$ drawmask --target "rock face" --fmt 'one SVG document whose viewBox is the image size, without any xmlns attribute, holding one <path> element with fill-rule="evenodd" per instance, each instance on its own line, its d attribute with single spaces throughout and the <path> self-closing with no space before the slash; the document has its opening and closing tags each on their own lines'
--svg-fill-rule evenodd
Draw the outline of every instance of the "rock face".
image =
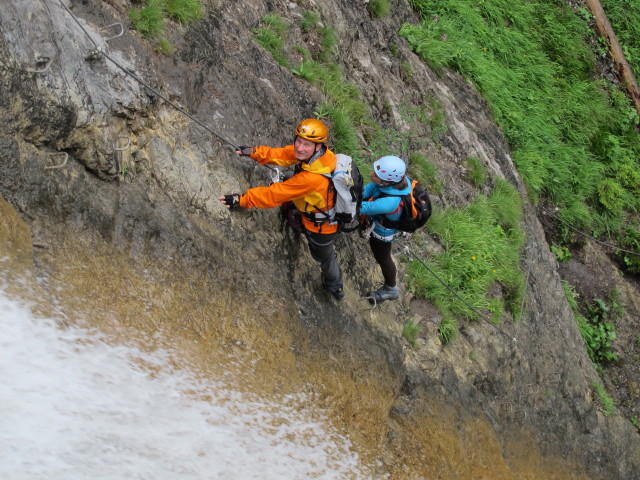
<svg viewBox="0 0 640 480">
<path fill-rule="evenodd" d="M 636 429 L 621 416 L 603 417 L 591 384 L 601 382 L 590 361 L 563 292 L 557 265 L 532 207 L 526 206 L 526 313 L 520 324 L 503 324 L 505 335 L 482 323 L 465 325 L 457 342 L 443 348 L 436 336 L 437 313 L 428 303 L 410 299 L 370 311 L 360 297 L 380 276 L 364 242 L 344 235 L 336 242 L 346 277 L 347 302 L 338 306 L 319 289 L 319 273 L 302 240 L 283 227 L 277 211 L 228 212 L 217 200 L 218 195 L 268 183 L 270 171 L 232 154 L 231 145 L 283 145 L 291 141 L 294 125 L 317 108 L 324 95 L 275 61 L 255 42 L 252 30 L 266 14 L 275 11 L 295 24 L 307 8 L 315 10 L 340 40 L 334 58 L 368 103 L 373 118 L 392 132 L 415 139 L 438 167 L 443 193 L 433 199 L 436 206 L 464 204 L 477 193 L 463 178 L 462 159 L 478 157 L 493 176 L 507 178 L 527 197 L 499 129 L 492 123 L 484 101 L 461 77 L 450 73 L 434 74 L 409 51 L 397 32 L 402 23 L 416 21 L 406 0 L 394 1 L 392 17 L 370 20 L 364 2 L 347 0 L 297 2 L 248 0 L 209 3 L 204 19 L 187 28 L 169 24 L 167 34 L 177 49 L 171 56 L 156 55 L 152 45 L 127 29 L 128 0 L 65 2 L 73 15 L 57 0 L 24 0 L 3 4 L 0 31 L 0 194 L 18 213 L 31 232 L 36 272 L 52 302 L 82 311 L 82 297 L 104 312 L 93 319 L 103 328 L 136 328 L 175 337 L 211 365 L 230 355 L 240 364 L 244 387 L 270 395 L 310 387 L 359 447 L 392 478 L 563 478 L 640 479 L 640 438 Z M 432 124 L 412 124 L 404 109 L 417 105 L 428 110 L 430 98 L 440 104 L 447 129 L 436 133 Z M 405 321 L 415 314 L 423 319 L 425 334 L 415 349 L 400 335 Z M 124 34 L 111 40 L 102 28 L 124 21 Z M 203 121 L 216 136 L 165 102 L 162 96 Z M 72 268 L 85 269 L 85 274 L 69 275 Z M 149 90 L 128 73 L 154 88 Z M 314 40 L 299 38 L 311 48 Z"/>
</svg>

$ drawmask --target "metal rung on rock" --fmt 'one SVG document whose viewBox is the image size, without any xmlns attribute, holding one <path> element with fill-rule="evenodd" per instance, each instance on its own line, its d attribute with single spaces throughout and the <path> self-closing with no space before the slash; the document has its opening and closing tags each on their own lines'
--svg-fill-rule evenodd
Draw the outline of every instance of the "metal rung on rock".
<svg viewBox="0 0 640 480">
<path fill-rule="evenodd" d="M 45 167 L 44 166 L 45 170 L 61 168 L 65 166 L 67 162 L 68 158 L 68 154 L 65 152 L 55 152 L 51 153 L 48 153 L 48 155 L 64 155 L 64 159 L 62 163 L 58 165 L 49 166 Z"/>
<path fill-rule="evenodd" d="M 526 411 L 522 410 L 516 410 L 518 411 L 514 411 L 513 420 L 513 422 L 521 422 L 525 420 L 526 418 Z"/>
<path fill-rule="evenodd" d="M 513 408 L 512 404 L 509 402 L 503 402 L 498 405 L 498 414 L 500 415 L 507 414 L 512 412 Z"/>
<path fill-rule="evenodd" d="M 53 61 L 53 57 L 43 56 L 36 54 L 36 65 L 40 64 L 45 63 L 44 67 L 40 68 L 26 68 L 26 71 L 33 73 L 43 73 L 47 71 L 50 67 Z"/>
<path fill-rule="evenodd" d="M 118 139 L 127 139 L 127 144 L 123 147 L 118 147 L 116 143 L 116 146 L 114 146 L 114 150 L 117 151 L 122 151 L 126 150 L 130 147 L 131 143 L 131 140 L 129 136 L 121 135 L 120 136 L 119 134 Z"/>
<path fill-rule="evenodd" d="M 109 25 L 100 29 L 100 33 L 110 28 L 115 27 L 119 27 L 120 29 L 119 33 L 118 33 L 113 36 L 106 38 L 104 38 L 104 41 L 107 42 L 113 39 L 123 35 L 124 31 L 124 27 L 122 23 L 116 23 Z"/>
</svg>

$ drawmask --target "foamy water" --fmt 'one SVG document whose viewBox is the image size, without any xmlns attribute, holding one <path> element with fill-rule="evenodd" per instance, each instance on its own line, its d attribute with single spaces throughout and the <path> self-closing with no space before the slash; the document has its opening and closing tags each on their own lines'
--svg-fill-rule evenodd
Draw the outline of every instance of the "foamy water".
<svg viewBox="0 0 640 480">
<path fill-rule="evenodd" d="M 312 420 L 303 407 L 304 397 L 284 397 L 280 403 L 251 400 L 211 380 L 199 380 L 186 370 L 176 370 L 169 367 L 171 355 L 164 350 L 146 354 L 134 346 L 111 346 L 94 333 L 78 328 L 58 328 L 53 320 L 34 318 L 27 308 L 8 298 L 0 289 L 0 478 L 63 480 L 92 479 L 168 479 L 320 479 L 369 478 L 347 439 L 340 436 L 321 420 Z"/>
</svg>

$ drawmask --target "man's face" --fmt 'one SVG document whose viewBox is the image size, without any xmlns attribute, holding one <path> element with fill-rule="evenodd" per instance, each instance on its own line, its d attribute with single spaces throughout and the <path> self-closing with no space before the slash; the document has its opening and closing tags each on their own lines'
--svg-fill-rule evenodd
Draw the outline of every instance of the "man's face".
<svg viewBox="0 0 640 480">
<path fill-rule="evenodd" d="M 309 160 L 321 145 L 297 136 L 294 142 L 294 148 L 296 159 L 300 161 L 305 161 Z"/>
</svg>

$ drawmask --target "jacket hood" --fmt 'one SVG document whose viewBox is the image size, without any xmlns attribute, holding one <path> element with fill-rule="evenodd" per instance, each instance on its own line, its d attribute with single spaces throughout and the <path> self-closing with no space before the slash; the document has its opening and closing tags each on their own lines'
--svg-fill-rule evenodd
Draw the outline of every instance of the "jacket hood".
<svg viewBox="0 0 640 480">
<path fill-rule="evenodd" d="M 336 166 L 337 159 L 334 153 L 325 147 L 318 152 L 323 152 L 316 158 L 313 157 L 309 162 L 300 162 L 301 169 L 313 173 L 326 175 L 332 173 Z"/>
</svg>

